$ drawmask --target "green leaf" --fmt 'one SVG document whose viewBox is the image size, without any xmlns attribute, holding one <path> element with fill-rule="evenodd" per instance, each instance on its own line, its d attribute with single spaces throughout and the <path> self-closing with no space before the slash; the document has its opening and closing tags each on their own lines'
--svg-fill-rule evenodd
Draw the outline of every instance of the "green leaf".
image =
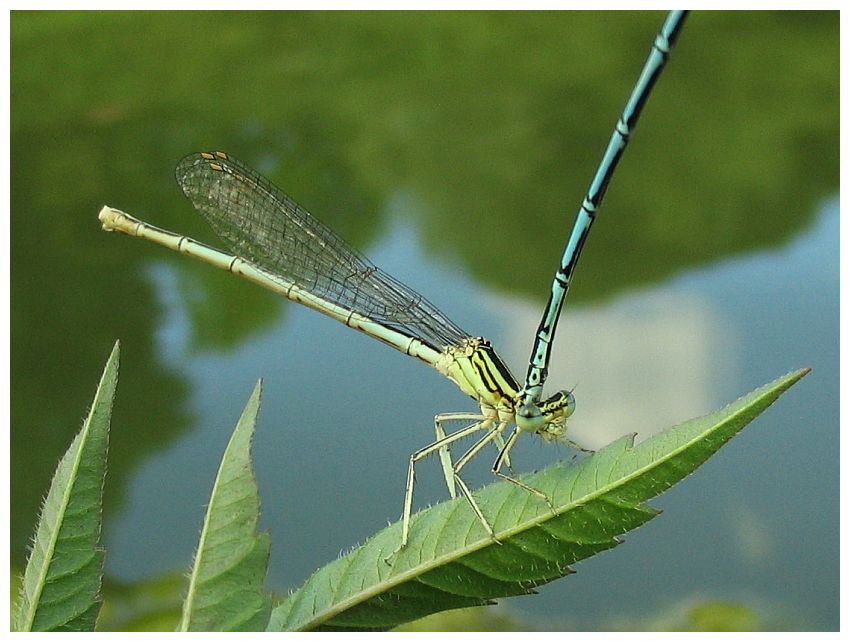
<svg viewBox="0 0 850 642">
<path fill-rule="evenodd" d="M 13 628 L 19 631 L 93 631 L 102 601 L 100 593 L 104 553 L 99 546 L 102 520 L 102 495 L 106 466 L 110 420 L 118 373 L 119 346 L 116 342 L 104 370 L 89 414 L 82 428 L 59 463 L 44 502 L 22 582 Z"/>
<path fill-rule="evenodd" d="M 393 524 L 352 552 L 320 569 L 273 610 L 269 630 L 358 629 L 386 629 L 437 611 L 489 603 L 495 598 L 532 592 L 535 587 L 572 573 L 569 565 L 621 543 L 618 536 L 649 521 L 658 511 L 644 504 L 692 472 L 810 370 L 802 369 L 784 376 L 712 414 L 686 422 L 634 446 L 633 435 L 620 438 L 598 452 L 573 464 L 558 464 L 520 479 L 547 494 L 555 508 L 555 516 L 542 500 L 508 482 L 492 484 L 475 493 L 477 501 L 493 527 L 501 544 L 492 541 L 463 498 L 448 501 L 418 513 L 412 521 L 408 547 L 394 555 L 400 541 L 400 523 Z"/>
<path fill-rule="evenodd" d="M 223 457 L 213 489 L 191 575 L 179 629 L 185 631 L 225 631 L 264 630 L 270 610 L 270 599 L 263 590 L 270 548 L 269 533 L 256 534 L 259 511 L 259 497 L 250 457 L 250 449 L 263 385 L 259 380 L 234 431 Z"/>
</svg>

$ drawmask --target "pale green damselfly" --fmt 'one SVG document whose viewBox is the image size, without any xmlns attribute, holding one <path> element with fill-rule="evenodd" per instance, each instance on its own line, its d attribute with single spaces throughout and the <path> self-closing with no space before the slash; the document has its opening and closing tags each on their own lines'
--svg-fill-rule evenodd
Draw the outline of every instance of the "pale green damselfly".
<svg viewBox="0 0 850 642">
<path fill-rule="evenodd" d="M 500 449 L 491 472 L 535 495 L 554 510 L 547 496 L 502 472 L 514 444 L 523 432 L 535 433 L 548 441 L 566 440 L 566 421 L 576 408 L 572 392 L 563 390 L 541 401 L 556 323 L 579 255 L 614 170 L 642 108 L 683 24 L 685 12 L 671 12 L 664 24 L 617 126 L 583 203 L 552 287 L 550 299 L 537 333 L 525 385 L 521 386 L 487 340 L 462 330 L 420 294 L 386 274 L 272 184 L 243 163 L 223 152 L 203 152 L 187 156 L 177 165 L 176 176 L 183 191 L 229 249 L 230 254 L 181 235 L 151 225 L 105 205 L 99 215 L 104 229 L 144 238 L 226 270 L 338 320 L 434 367 L 479 403 L 479 412 L 446 413 L 435 416 L 436 441 L 410 455 L 403 506 L 401 547 L 408 543 L 416 462 L 438 451 L 450 496 L 455 497 L 458 486 L 490 537 L 497 537 L 460 473 L 464 466 L 487 445 L 494 442 Z M 476 432 L 484 434 L 453 463 L 448 446 Z M 443 425 L 450 421 L 467 422 L 461 429 L 447 435 Z M 502 434 L 513 424 L 506 440 Z"/>
</svg>

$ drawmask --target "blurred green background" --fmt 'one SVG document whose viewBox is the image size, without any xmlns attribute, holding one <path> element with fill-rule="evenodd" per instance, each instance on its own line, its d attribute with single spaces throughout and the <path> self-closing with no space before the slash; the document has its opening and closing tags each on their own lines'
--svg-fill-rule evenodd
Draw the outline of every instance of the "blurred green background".
<svg viewBox="0 0 850 642">
<path fill-rule="evenodd" d="M 216 243 L 174 184 L 171 168 L 187 152 L 220 148 L 250 163 L 388 271 L 421 291 L 471 333 L 489 336 L 519 376 L 524 374 L 528 348 L 575 211 L 664 15 L 659 12 L 305 12 L 13 12 L 11 16 L 11 561 L 19 568 L 52 472 L 83 418 L 113 341 L 122 340 L 121 378 L 113 423 L 105 527 L 113 608 L 105 626 L 142 626 L 152 585 L 174 588 L 170 573 L 187 568 L 220 452 L 258 376 L 267 380 L 255 450 L 266 526 L 274 532 L 269 587 L 281 593 L 400 514 L 407 455 L 430 440 L 434 413 L 471 408 L 467 400 L 436 374 L 369 340 L 229 276 L 144 243 L 101 232 L 95 216 L 104 202 L 155 224 Z M 504 628 L 577 629 L 697 627 L 719 608 L 743 628 L 838 629 L 838 298 L 839 36 L 837 12 L 710 12 L 691 15 L 621 164 L 587 247 L 560 326 L 551 386 L 577 388 L 576 438 L 594 447 L 633 430 L 644 434 L 712 409 L 793 368 L 812 365 L 814 373 L 701 471 L 653 504 L 666 514 L 538 596 L 503 601 Z M 526 444 L 515 464 L 526 471 L 572 452 Z M 418 506 L 444 498 L 434 465 L 417 486 Z M 471 482 L 488 482 L 486 461 Z"/>
</svg>

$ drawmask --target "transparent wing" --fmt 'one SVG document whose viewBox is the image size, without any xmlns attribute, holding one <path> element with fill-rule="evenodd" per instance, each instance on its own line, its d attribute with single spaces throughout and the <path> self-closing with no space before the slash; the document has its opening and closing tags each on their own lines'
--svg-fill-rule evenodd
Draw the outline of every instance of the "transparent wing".
<svg viewBox="0 0 850 642">
<path fill-rule="evenodd" d="M 383 325 L 419 339 L 437 349 L 460 344 L 469 336 L 423 296 L 379 269 L 326 226 L 263 177 L 240 161 L 221 152 L 201 152 L 184 157 L 177 165 L 176 178 L 184 193 L 232 252 L 273 276 L 292 283 L 316 296 Z"/>
</svg>

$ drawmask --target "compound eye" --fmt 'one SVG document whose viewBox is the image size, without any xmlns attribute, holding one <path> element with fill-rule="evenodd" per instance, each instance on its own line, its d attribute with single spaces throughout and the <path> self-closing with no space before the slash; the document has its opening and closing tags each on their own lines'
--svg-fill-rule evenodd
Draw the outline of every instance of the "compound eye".
<svg viewBox="0 0 850 642">
<path fill-rule="evenodd" d="M 576 403 L 574 395 L 569 391 L 562 391 L 565 397 L 564 414 L 565 418 L 570 417 L 574 412 L 576 407 Z"/>
</svg>

